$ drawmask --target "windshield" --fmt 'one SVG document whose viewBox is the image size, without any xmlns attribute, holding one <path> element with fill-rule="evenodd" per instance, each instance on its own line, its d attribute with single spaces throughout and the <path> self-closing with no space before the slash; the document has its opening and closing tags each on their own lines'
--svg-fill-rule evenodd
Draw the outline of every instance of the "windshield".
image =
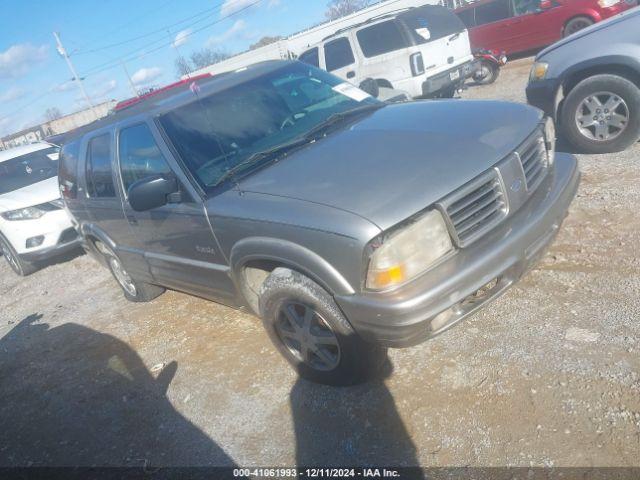
<svg viewBox="0 0 640 480">
<path fill-rule="evenodd" d="M 160 122 L 187 167 L 204 188 L 214 186 L 225 174 L 256 154 L 269 151 L 302 137 L 307 133 L 314 131 L 331 117 L 367 105 L 382 105 L 379 101 L 351 85 L 317 68 L 300 63 L 294 63 L 286 67 L 220 92 L 199 98 L 194 102 L 176 109 L 162 116 Z"/>
<path fill-rule="evenodd" d="M 0 195 L 23 188 L 42 181 L 56 176 L 58 169 L 58 147 L 50 147 L 5 161 L 0 163 Z"/>
</svg>

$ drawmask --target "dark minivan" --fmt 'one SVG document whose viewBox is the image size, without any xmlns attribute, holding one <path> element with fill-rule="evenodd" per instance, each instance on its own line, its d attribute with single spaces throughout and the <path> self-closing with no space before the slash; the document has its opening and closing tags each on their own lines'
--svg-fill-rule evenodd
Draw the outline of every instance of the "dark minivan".
<svg viewBox="0 0 640 480">
<path fill-rule="evenodd" d="M 87 250 L 109 267 L 129 301 L 149 301 L 169 287 L 237 307 L 245 306 L 260 316 L 275 346 L 304 377 L 328 384 L 356 383 L 377 371 L 386 358 L 386 347 L 412 346 L 444 331 L 502 293 L 530 268 L 555 236 L 578 186 L 579 174 L 574 157 L 555 152 L 554 122 L 532 107 L 504 102 L 447 101 L 417 102 L 388 105 L 324 71 L 299 62 L 266 62 L 155 96 L 88 127 L 62 148 L 59 182 L 64 201 Z"/>
</svg>

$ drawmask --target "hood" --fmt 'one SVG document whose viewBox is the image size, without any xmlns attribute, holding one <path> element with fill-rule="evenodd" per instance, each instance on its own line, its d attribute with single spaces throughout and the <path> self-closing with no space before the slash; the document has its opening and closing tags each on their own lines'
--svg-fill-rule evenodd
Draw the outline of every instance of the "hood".
<svg viewBox="0 0 640 480">
<path fill-rule="evenodd" d="M 602 30 L 613 26 L 625 20 L 630 16 L 640 15 L 640 9 L 633 8 L 635 9 L 627 10 L 604 21 L 598 22 L 569 36 L 564 38 L 540 51 L 536 56 L 536 60 L 539 60 L 549 53 L 565 45 L 576 41 L 586 36 L 593 34 Z"/>
<path fill-rule="evenodd" d="M 475 177 L 509 154 L 535 129 L 542 117 L 541 111 L 521 104 L 489 101 L 425 101 L 385 106 L 341 131 L 334 133 L 243 179 L 239 186 L 242 190 L 299 199 L 345 210 L 365 218 L 384 230 L 425 208 Z"/>
<path fill-rule="evenodd" d="M 0 212 L 3 212 L 18 209 L 45 203 L 60 198 L 57 175 L 53 177 L 33 184 L 23 188 L 0 195 Z"/>
</svg>

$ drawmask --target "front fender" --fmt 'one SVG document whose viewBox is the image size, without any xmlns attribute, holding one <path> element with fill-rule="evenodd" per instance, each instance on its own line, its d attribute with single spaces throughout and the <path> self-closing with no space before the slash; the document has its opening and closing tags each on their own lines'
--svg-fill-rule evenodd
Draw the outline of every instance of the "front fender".
<svg viewBox="0 0 640 480">
<path fill-rule="evenodd" d="M 234 278 L 238 280 L 242 278 L 242 269 L 248 262 L 256 260 L 264 260 L 277 262 L 295 269 L 308 276 L 329 291 L 332 295 L 351 295 L 355 293 L 351 284 L 326 260 L 311 250 L 289 241 L 266 237 L 250 237 L 237 242 L 231 250 L 230 263 Z"/>
</svg>

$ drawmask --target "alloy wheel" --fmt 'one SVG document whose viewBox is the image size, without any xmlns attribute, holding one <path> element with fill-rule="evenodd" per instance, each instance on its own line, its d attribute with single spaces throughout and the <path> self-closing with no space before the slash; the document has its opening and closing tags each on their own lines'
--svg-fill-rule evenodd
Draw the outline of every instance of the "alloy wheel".
<svg viewBox="0 0 640 480">
<path fill-rule="evenodd" d="M 109 263 L 116 279 L 125 291 L 134 297 L 137 296 L 137 289 L 130 276 L 122 266 L 119 260 L 114 256 L 109 256 Z"/>
<path fill-rule="evenodd" d="M 575 122 L 581 134 L 590 140 L 600 142 L 613 140 L 621 134 L 627 128 L 630 116 L 629 109 L 625 101 L 619 95 L 609 92 L 597 92 L 585 98 L 579 105 L 575 115 Z"/>
<path fill-rule="evenodd" d="M 299 361 L 303 362 L 315 370 L 324 371 L 330 371 L 337 367 L 340 361 L 340 347 L 336 335 L 321 315 L 311 307 L 298 302 L 288 301 L 281 306 L 275 326 L 276 331 L 280 339 L 292 355 Z"/>
<path fill-rule="evenodd" d="M 20 267 L 9 246 L 5 240 L 0 240 L 0 247 L 2 251 L 3 255 L 14 271 L 19 272 L 21 271 Z"/>
</svg>

